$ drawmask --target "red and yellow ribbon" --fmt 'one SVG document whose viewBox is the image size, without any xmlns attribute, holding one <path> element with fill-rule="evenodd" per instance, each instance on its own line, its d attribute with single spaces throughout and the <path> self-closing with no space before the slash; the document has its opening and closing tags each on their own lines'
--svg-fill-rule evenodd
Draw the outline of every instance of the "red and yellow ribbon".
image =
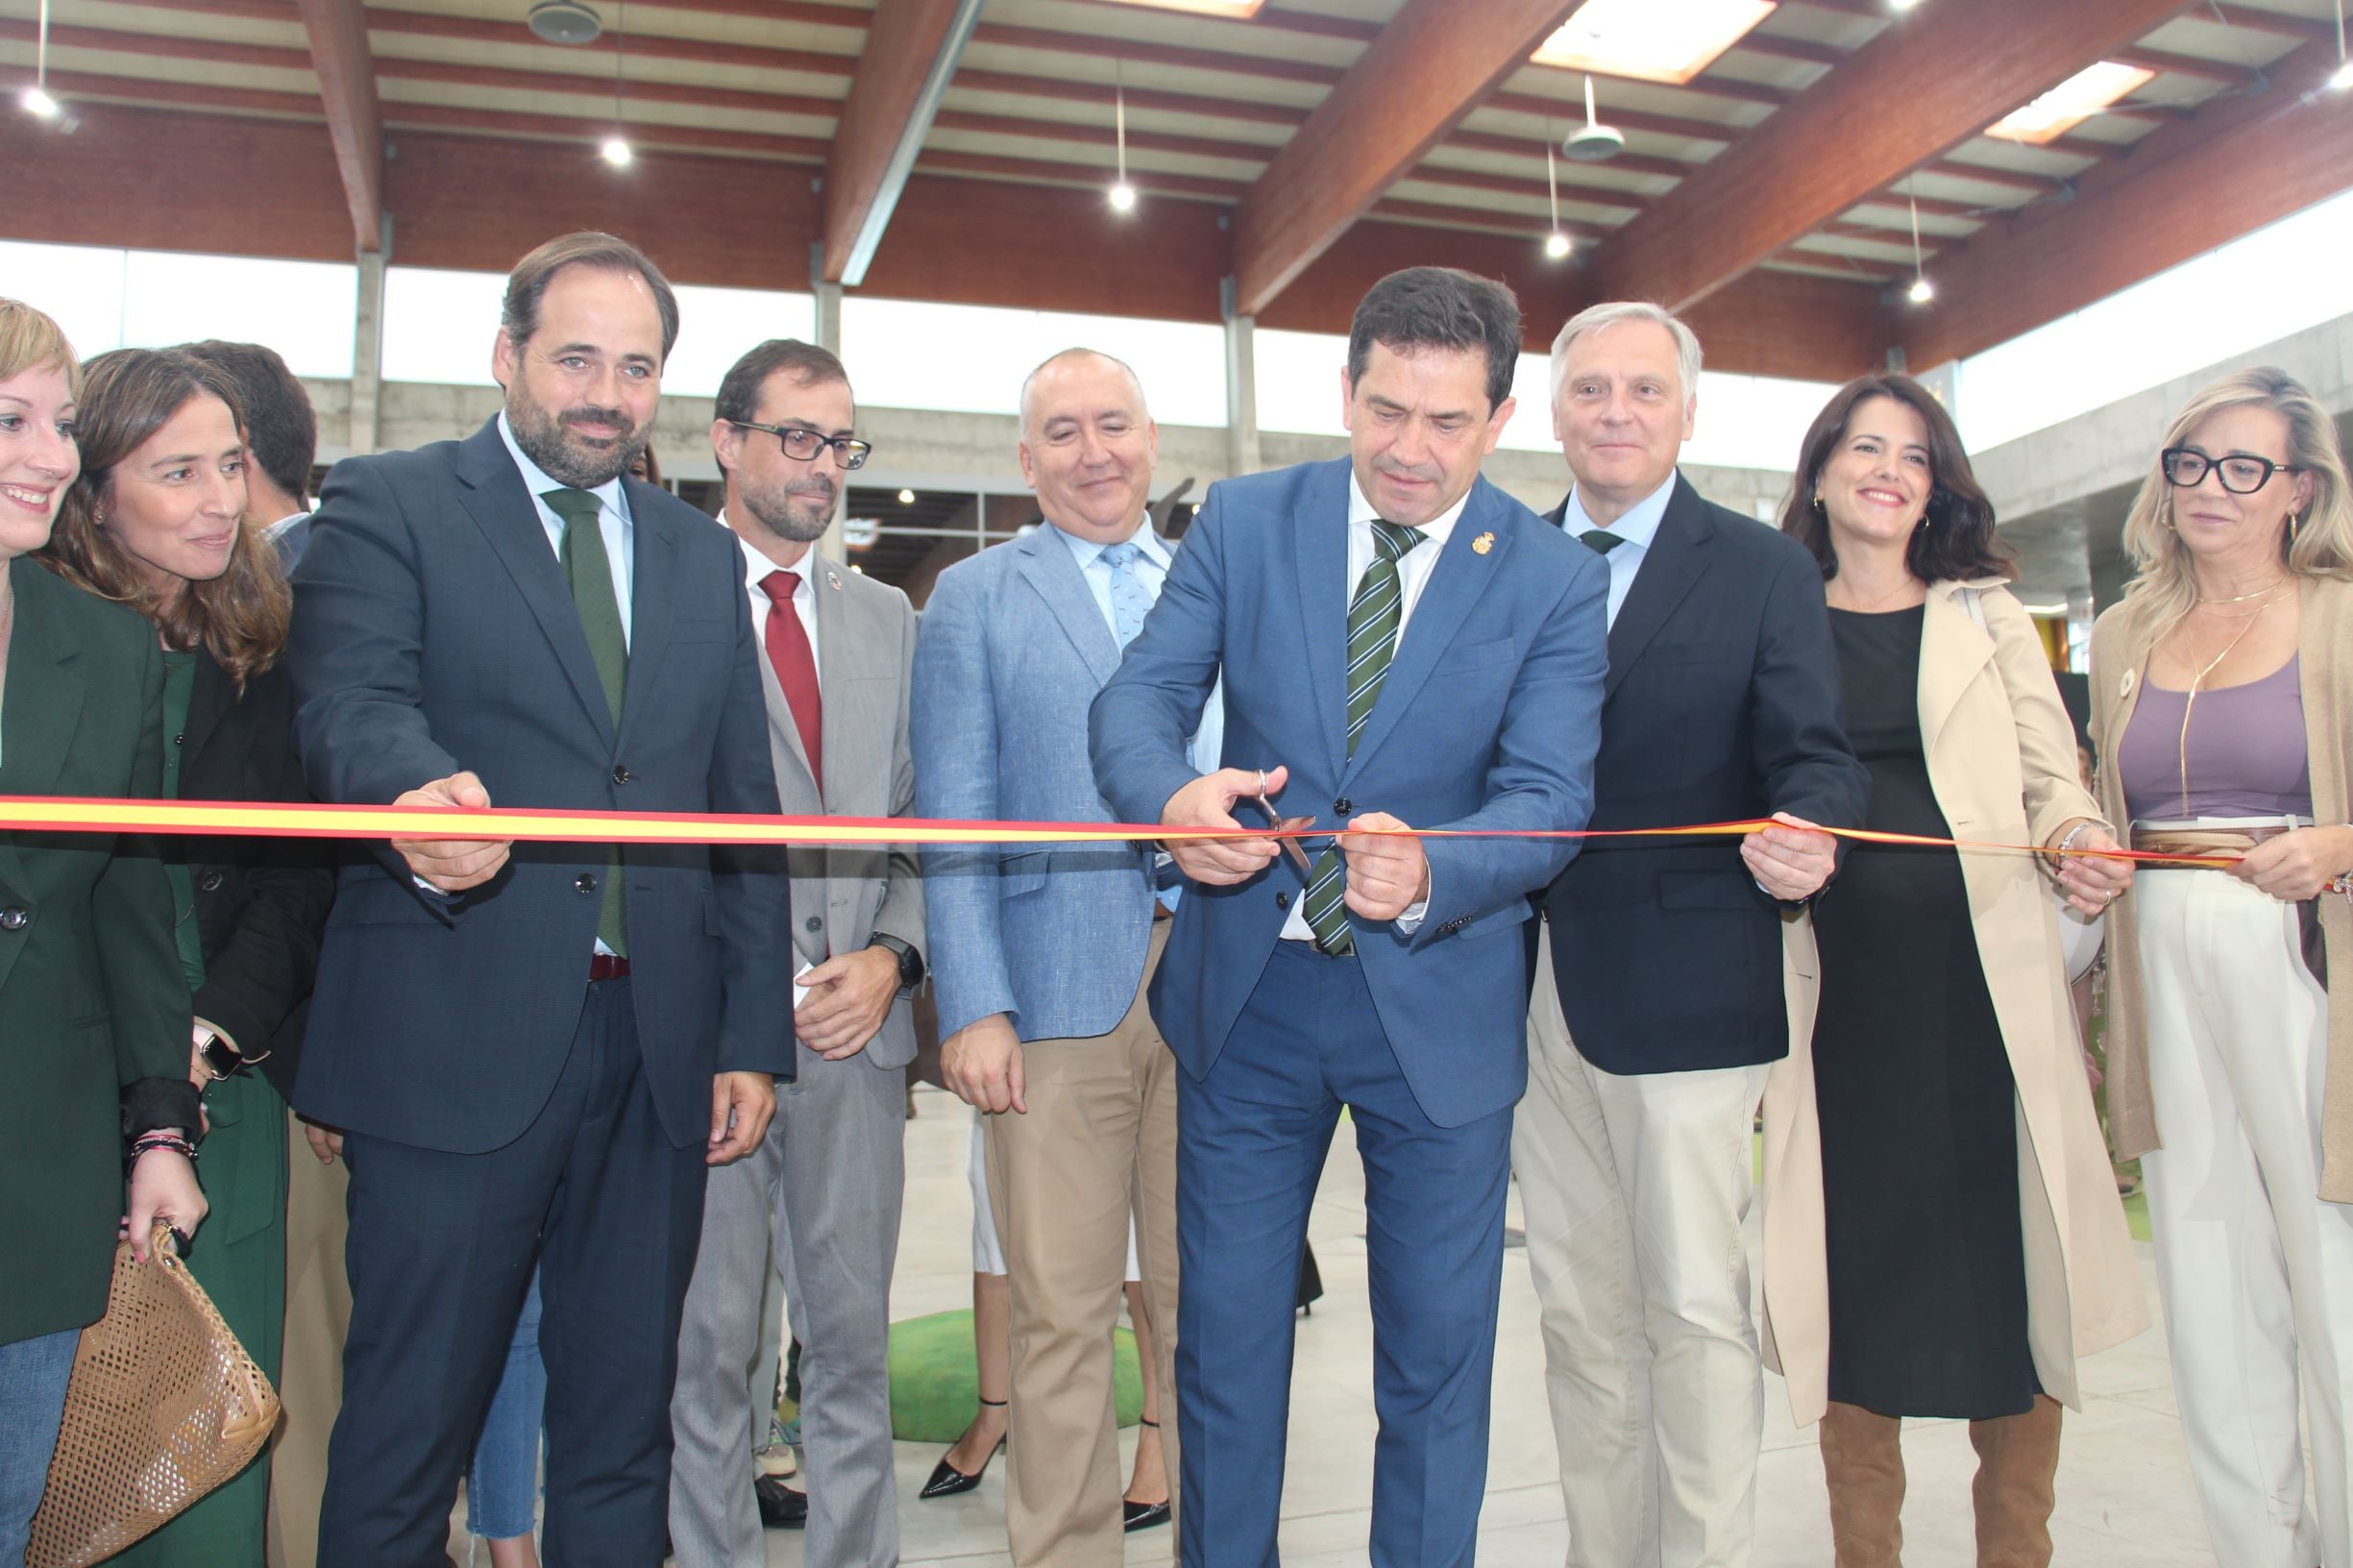
<svg viewBox="0 0 2353 1568">
<path fill-rule="evenodd" d="M 748 815 L 261 803 L 187 800 L 0 796 L 0 832 L 170 834 L 182 836 L 281 837 L 345 840 L 436 839 L 650 845 L 907 845 L 968 844 L 1071 845 L 1330 836 L 1332 829 L 1221 828 L 1080 822 L 1041 822 Z M 2068 854 L 2178 866 L 2227 868 L 2236 857 L 2181 855 L 2132 849 L 2054 848 L 1851 828 L 1823 828 L 1851 842 L 1990 852 Z M 1409 829 L 1426 838 L 1630 839 L 1745 836 L 1777 824 L 1767 818 L 1636 829 Z"/>
</svg>

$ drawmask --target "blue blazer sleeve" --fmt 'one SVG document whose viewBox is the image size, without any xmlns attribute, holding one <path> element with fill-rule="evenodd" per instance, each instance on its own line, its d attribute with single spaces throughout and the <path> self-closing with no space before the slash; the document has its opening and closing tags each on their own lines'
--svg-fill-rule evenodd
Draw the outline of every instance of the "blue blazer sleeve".
<svg viewBox="0 0 2353 1568">
<path fill-rule="evenodd" d="M 1194 518 L 1142 629 L 1126 649 L 1117 672 L 1095 698 L 1090 711 L 1090 751 L 1098 789 L 1120 821 L 1156 824 L 1172 795 L 1200 776 L 1189 756 L 1189 739 L 1196 733 L 1224 657 L 1224 618 L 1227 589 L 1222 488 L 1213 486 L 1201 512 Z"/>
<path fill-rule="evenodd" d="M 936 819 L 997 820 L 1000 738 L 990 674 L 988 595 L 971 569 L 940 577 L 920 622 L 915 653 L 910 720 L 919 816 Z M 1017 1014 L 998 913 L 997 846 L 986 845 L 929 845 L 921 853 L 927 962 L 932 972 L 942 1039 L 994 1014 Z"/>
</svg>

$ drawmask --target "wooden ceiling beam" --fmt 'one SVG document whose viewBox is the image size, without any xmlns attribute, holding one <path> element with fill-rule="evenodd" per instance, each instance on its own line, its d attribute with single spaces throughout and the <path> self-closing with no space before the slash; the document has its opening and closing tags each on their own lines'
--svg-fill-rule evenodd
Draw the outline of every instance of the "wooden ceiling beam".
<svg viewBox="0 0 2353 1568">
<path fill-rule="evenodd" d="M 983 0 L 878 0 L 844 107 L 824 176 L 822 266 L 825 282 L 854 286 L 862 283 L 982 9 Z"/>
<path fill-rule="evenodd" d="M 1400 179 L 1404 177 L 1576 10 L 1579 0 L 1490 0 L 1477 28 L 1465 28 L 1450 0 L 1409 0 L 1264 171 L 1235 212 L 1233 239 L 1237 310 L 1258 314 Z"/>
<path fill-rule="evenodd" d="M 2088 172 L 2071 202 L 2035 207 L 1987 228 L 1939 260 L 1934 302 L 1909 314 L 1901 337 L 1911 363 L 1925 367 L 1983 351 L 2353 186 L 2353 138 L 2341 133 L 2342 105 L 2323 87 L 2336 63 L 2333 37 L 2305 44 L 2267 68 L 2267 90 L 2216 99 L 2193 122 L 2156 132 L 2137 146 L 2134 156 Z"/>
<path fill-rule="evenodd" d="M 1891 184 L 2178 11 L 2181 0 L 2076 0 L 2056 9 L 2044 0 L 1973 0 L 1967 5 L 1937 5 L 1882 33 L 1753 134 L 1731 145 L 1612 239 L 1602 255 L 1601 271 L 1610 295 L 1657 299 L 1677 309 L 1691 306 L 1831 219 L 1883 193 Z"/>
</svg>

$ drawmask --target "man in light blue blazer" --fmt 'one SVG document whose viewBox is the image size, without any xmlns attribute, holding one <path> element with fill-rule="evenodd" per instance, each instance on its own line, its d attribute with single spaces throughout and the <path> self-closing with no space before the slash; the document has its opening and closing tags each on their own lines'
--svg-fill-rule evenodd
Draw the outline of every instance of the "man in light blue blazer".
<svg viewBox="0 0 2353 1568">
<path fill-rule="evenodd" d="M 1525 1085 L 1529 894 L 1558 874 L 1574 840 L 1414 837 L 1396 829 L 1581 829 L 1587 821 L 1605 657 L 1605 572 L 1595 558 L 1478 477 L 1509 416 L 1521 321 L 1508 288 L 1452 269 L 1414 268 L 1383 279 L 1357 309 L 1343 386 L 1351 456 L 1213 485 L 1143 632 L 1091 710 L 1095 780 L 1121 821 L 1230 827 L 1262 796 L 1325 833 L 1295 858 L 1268 838 L 1176 845 L 1176 860 L 1196 885 L 1177 913 L 1151 1010 L 1181 1062 L 1179 1398 L 1185 1564 L 1273 1565 L 1281 1490 L 1295 1275 L 1310 1205 L 1340 1108 L 1349 1109 L 1365 1171 L 1378 1414 L 1370 1560 L 1384 1566 L 1470 1563 L 1484 1476 L 1511 1114 Z M 1226 769 L 1197 777 L 1183 744 L 1223 665 Z"/>
<path fill-rule="evenodd" d="M 1141 1282 L 1156 1331 L 1162 1409 L 1174 1409 L 1176 1071 L 1142 998 L 1167 934 L 1175 870 L 1147 845 L 933 846 L 923 852 L 926 919 L 947 1087 L 985 1112 L 989 1191 L 1010 1280 L 1014 1400 L 1008 1412 L 1008 1533 L 1015 1564 L 1115 1568 L 1123 1560 L 1120 1456 L 1113 1417 L 1113 1342 L 1132 1213 Z M 1050 358 L 1024 382 L 1020 458 L 1045 522 L 941 574 L 923 614 L 915 661 L 912 718 L 919 812 L 924 817 L 1062 821 L 1113 821 L 1089 766 L 1087 712 L 1179 558 L 1145 517 L 1157 438 L 1134 372 L 1110 356 L 1076 349 Z M 1175 748 L 1214 760 L 1215 743 L 1198 701 Z M 1163 1445 L 1173 1497 L 1179 1449 L 1170 1433 Z"/>
</svg>

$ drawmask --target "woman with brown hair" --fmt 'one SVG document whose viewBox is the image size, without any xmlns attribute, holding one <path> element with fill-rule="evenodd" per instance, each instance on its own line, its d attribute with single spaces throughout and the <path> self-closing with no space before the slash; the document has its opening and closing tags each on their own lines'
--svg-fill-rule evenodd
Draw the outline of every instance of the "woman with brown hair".
<svg viewBox="0 0 2353 1568">
<path fill-rule="evenodd" d="M 2058 893 L 2089 914 L 2130 882 L 2129 864 L 2054 852 L 2116 846 L 2079 780 L 2072 731 L 2031 621 L 2008 589 L 2009 560 L 1949 415 L 1909 377 L 1875 375 L 1837 392 L 1808 432 L 1782 525 L 1821 564 L 1840 667 L 1842 723 L 1872 777 L 1869 829 L 2047 847 L 2046 856 L 1855 843 L 1791 938 L 1792 1051 L 1767 1081 L 1764 1289 L 1769 1335 L 1800 1423 L 1819 1418 L 1838 1568 L 1890 1568 L 1900 1560 L 1902 1417 L 1966 1418 L 1980 1462 L 1973 1489 L 1978 1563 L 2046 1565 L 2062 1403 L 2078 1403 L 2077 1360 L 2144 1328 L 2125 1226 L 2079 1057 L 2060 947 Z"/>
<path fill-rule="evenodd" d="M 2333 419 L 2306 389 L 2278 369 L 2259 368 L 2228 377 L 2195 395 L 2169 427 L 2126 521 L 2122 539 L 2139 574 L 2094 631 L 2092 688 L 2103 805 L 2142 847 L 2232 858 L 2228 870 L 2147 868 L 2112 923 L 2107 1069 L 2110 1123 L 2119 1158 L 2141 1156 L 2174 1377 L 2192 1469 L 2218 1560 L 2241 1568 L 2353 1565 L 2353 1008 L 2332 1008 L 2325 976 L 2353 963 L 2353 502 Z M 2315 1502 L 2309 1501 L 2298 1418 L 2309 1434 Z"/>
<path fill-rule="evenodd" d="M 173 961 L 170 893 L 153 857 L 119 853 L 108 835 L 0 835 L 0 1562 L 20 1562 L 52 1458 L 80 1330 L 104 1312 L 118 1223 L 143 1258 L 151 1222 L 192 1233 L 207 1211 L 191 1164 L 200 1113 L 185 1072 L 189 1001 Z M 133 615 L 76 591 L 33 562 L 81 465 L 75 439 L 80 375 L 69 346 L 50 318 L 13 300 L 0 299 L 0 796 L 154 796 L 160 779 L 160 667 L 154 637 Z"/>
<path fill-rule="evenodd" d="M 246 436 L 232 386 L 208 365 L 177 351 L 121 350 L 87 363 L 80 415 L 82 476 L 67 496 L 45 555 L 66 580 L 136 610 L 150 621 L 164 662 L 161 792 L 171 797 L 272 801 L 307 799 L 293 745 L 290 687 L 281 667 L 290 601 L 276 551 L 246 519 Z M 204 1165 L 215 1221 L 189 1264 L 237 1336 L 272 1379 L 277 1379 L 284 1295 L 287 1104 L 332 874 L 314 845 L 296 840 L 210 838 L 165 842 L 179 964 L 193 998 L 194 1039 L 186 1074 L 203 1094 L 209 1126 Z M 268 1488 L 267 1456 L 116 1559 L 119 1564 L 260 1563 Z"/>
</svg>

